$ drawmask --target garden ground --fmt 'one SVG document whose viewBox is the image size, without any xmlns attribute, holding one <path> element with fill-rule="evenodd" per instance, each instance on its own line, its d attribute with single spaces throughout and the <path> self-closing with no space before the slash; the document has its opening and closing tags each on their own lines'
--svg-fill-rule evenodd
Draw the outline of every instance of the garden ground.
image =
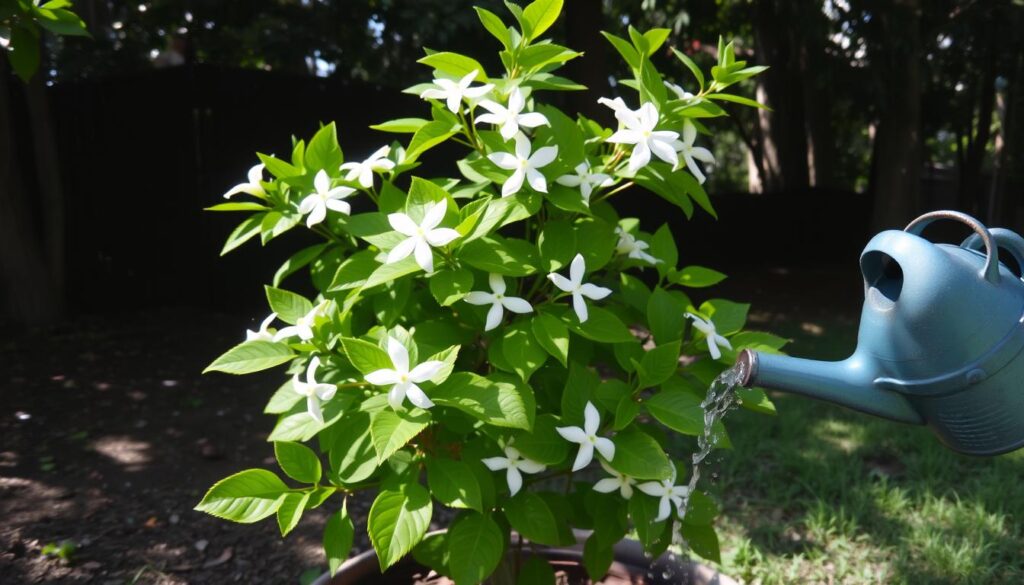
<svg viewBox="0 0 1024 585">
<path fill-rule="evenodd" d="M 260 412 L 268 395 L 280 382 L 279 372 L 240 378 L 198 375 L 204 366 L 255 324 L 236 317 L 162 310 L 111 318 L 82 318 L 54 330 L 5 340 L 0 347 L 0 392 L 4 403 L 0 422 L 0 583 L 301 583 L 324 570 L 319 544 L 324 511 L 309 512 L 298 529 L 282 542 L 272 519 L 254 526 L 234 525 L 191 511 L 205 489 L 216 480 L 245 467 L 274 465 L 265 438 L 273 422 Z M 720 453 L 710 489 L 721 498 L 724 571 L 752 583 L 1014 583 L 1024 581 L 1024 528 L 1023 452 L 992 459 L 968 459 L 945 450 L 923 429 L 887 423 L 808 400 L 777 396 L 778 417 L 739 411 L 727 420 L 736 450 Z M 826 358 L 842 358 L 854 345 L 860 289 L 848 272 L 763 270 L 727 282 L 722 296 L 755 301 L 752 326 L 794 338 L 791 353 Z M 365 518 L 366 500 L 354 504 L 357 525 Z"/>
</svg>

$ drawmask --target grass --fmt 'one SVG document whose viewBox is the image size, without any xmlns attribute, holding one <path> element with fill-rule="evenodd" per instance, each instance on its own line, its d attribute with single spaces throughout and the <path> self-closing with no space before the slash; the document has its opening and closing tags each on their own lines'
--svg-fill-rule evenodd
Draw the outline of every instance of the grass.
<svg viewBox="0 0 1024 585">
<path fill-rule="evenodd" d="M 754 584 L 810 583 L 963 584 L 1024 583 L 1024 450 L 994 458 L 975 458 L 958 455 L 942 446 L 926 428 L 891 423 L 809 399 L 775 394 L 778 416 L 770 417 L 739 410 L 726 419 L 735 450 L 721 453 L 717 479 L 709 489 L 721 498 L 723 513 L 718 526 L 723 552 L 723 571 L 735 578 Z M 797 339 L 790 353 L 823 359 L 837 359 L 849 353 L 855 342 L 855 329 L 848 323 L 824 327 L 825 335 L 809 336 L 805 330 L 779 331 Z"/>
</svg>

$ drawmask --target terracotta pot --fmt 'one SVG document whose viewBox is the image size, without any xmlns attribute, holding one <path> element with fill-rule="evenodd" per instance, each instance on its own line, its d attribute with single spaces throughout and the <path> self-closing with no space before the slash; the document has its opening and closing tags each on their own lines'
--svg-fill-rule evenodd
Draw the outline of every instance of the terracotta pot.
<svg viewBox="0 0 1024 585">
<path fill-rule="evenodd" d="M 705 565 L 665 554 L 653 561 L 644 555 L 641 545 L 637 541 L 623 540 L 614 547 L 615 561 L 604 579 L 598 583 L 606 585 L 737 585 L 736 581 Z M 398 563 L 382 575 L 375 552 L 371 549 L 346 561 L 332 579 L 327 573 L 323 575 L 312 585 L 451 585 L 451 581 L 443 577 L 438 577 L 409 557 Z M 559 583 L 574 585 L 590 584 L 582 564 L 582 545 L 589 533 L 577 531 L 577 546 L 563 548 L 537 547 L 538 553 L 549 561 L 557 573 L 564 573 L 566 580 L 559 579 Z"/>
</svg>

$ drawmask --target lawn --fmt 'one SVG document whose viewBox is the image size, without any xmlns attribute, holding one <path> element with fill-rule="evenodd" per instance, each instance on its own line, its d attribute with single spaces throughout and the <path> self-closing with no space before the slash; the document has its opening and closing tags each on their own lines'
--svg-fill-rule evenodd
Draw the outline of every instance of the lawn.
<svg viewBox="0 0 1024 585">
<path fill-rule="evenodd" d="M 711 490 L 718 493 L 724 510 L 719 526 L 723 552 L 723 572 L 753 584 L 792 583 L 980 584 L 1024 582 L 1024 488 L 1024 450 L 995 458 L 976 458 L 959 455 L 943 447 L 926 428 L 890 423 L 810 399 L 774 394 L 778 415 L 771 418 L 741 410 L 726 419 L 736 450 L 721 453 L 717 479 Z M 814 323 L 759 315 L 774 331 L 795 339 L 790 353 L 821 359 L 846 358 L 855 344 L 856 326 L 852 319 L 823 317 Z"/>
</svg>

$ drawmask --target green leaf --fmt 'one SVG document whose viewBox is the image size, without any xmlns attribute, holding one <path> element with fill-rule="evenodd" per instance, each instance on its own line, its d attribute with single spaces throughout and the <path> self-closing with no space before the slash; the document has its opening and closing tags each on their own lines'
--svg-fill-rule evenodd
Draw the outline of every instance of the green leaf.
<svg viewBox="0 0 1024 585">
<path fill-rule="evenodd" d="M 552 414 L 542 414 L 537 416 L 532 430 L 515 433 L 514 446 L 524 456 L 539 463 L 549 466 L 554 466 L 563 462 L 569 453 L 569 444 L 555 430 L 559 423 L 558 419 Z"/>
<path fill-rule="evenodd" d="M 658 385 L 669 379 L 679 369 L 680 342 L 676 341 L 658 346 L 645 353 L 641 361 L 641 372 L 638 387 L 642 389 Z"/>
<path fill-rule="evenodd" d="M 563 422 L 582 423 L 584 419 L 585 404 L 592 399 L 593 390 L 600 384 L 597 374 L 580 362 L 574 361 L 569 365 L 569 374 L 561 397 L 560 408 Z"/>
<path fill-rule="evenodd" d="M 457 127 L 446 121 L 433 121 L 426 124 L 416 131 L 412 137 L 406 150 L 405 161 L 407 164 L 413 162 L 423 153 L 446 140 L 458 132 Z"/>
<path fill-rule="evenodd" d="M 656 265 L 659 275 L 664 275 L 670 270 L 675 268 L 678 262 L 678 251 L 673 234 L 667 224 L 663 224 L 653 235 L 650 242 L 651 245 L 650 250 L 651 255 L 662 261 Z"/>
<path fill-rule="evenodd" d="M 430 395 L 431 400 L 440 405 L 459 409 L 489 424 L 501 427 L 526 429 L 530 429 L 530 419 L 524 398 L 520 390 L 513 384 L 495 381 L 467 372 L 459 372 L 452 375 L 448 380 L 434 388 Z"/>
<path fill-rule="evenodd" d="M 623 396 L 631 394 L 632 388 L 623 381 L 615 378 L 611 378 L 602 381 L 597 387 L 594 392 L 595 402 L 604 409 L 613 412 L 617 409 L 619 403 Z"/>
<path fill-rule="evenodd" d="M 623 299 L 628 306 L 642 313 L 645 313 L 651 292 L 643 282 L 636 278 L 625 273 L 620 273 L 620 293 Z"/>
<path fill-rule="evenodd" d="M 542 263 L 540 268 L 546 272 L 554 272 L 569 264 L 575 254 L 576 246 L 576 234 L 569 222 L 564 220 L 555 220 L 547 223 L 538 238 L 538 246 Z"/>
<path fill-rule="evenodd" d="M 697 64 L 689 57 L 673 47 L 672 50 L 676 57 L 691 71 L 698 83 L 701 91 L 704 90 L 705 83 L 704 76 Z"/>
<path fill-rule="evenodd" d="M 654 522 L 658 514 L 659 500 L 641 493 L 634 493 L 628 504 L 629 512 L 639 540 L 646 551 L 650 551 L 666 527 L 666 521 Z"/>
<path fill-rule="evenodd" d="M 471 72 L 476 71 L 478 72 L 474 80 L 481 83 L 488 81 L 484 67 L 479 62 L 472 58 L 467 56 L 452 52 L 436 52 L 421 58 L 417 62 L 431 67 L 436 70 L 453 76 L 460 79 Z"/>
<path fill-rule="evenodd" d="M 256 213 L 243 220 L 231 233 L 227 239 L 220 253 L 221 257 L 222 256 L 240 246 L 260 233 L 262 223 L 266 215 L 265 213 Z"/>
<path fill-rule="evenodd" d="M 457 519 L 448 531 L 449 565 L 451 576 L 456 583 L 469 585 L 482 582 L 496 569 L 504 553 L 505 543 L 502 531 L 490 516 L 478 513 L 468 513 Z"/>
<path fill-rule="evenodd" d="M 296 355 L 284 344 L 267 341 L 246 341 L 232 348 L 218 358 L 202 372 L 218 371 L 233 374 L 245 374 L 264 370 L 292 360 Z"/>
<path fill-rule="evenodd" d="M 322 473 L 321 462 L 315 453 L 303 444 L 292 442 L 274 442 L 275 455 L 278 463 L 286 475 L 299 482 L 311 484 L 319 483 Z"/>
<path fill-rule="evenodd" d="M 520 52 L 518 65 L 527 71 L 544 68 L 549 65 L 566 62 L 583 55 L 566 47 L 550 43 L 545 43 L 530 46 Z"/>
<path fill-rule="evenodd" d="M 751 99 L 736 95 L 730 94 L 712 93 L 705 96 L 709 99 L 732 102 L 759 109 L 771 110 L 765 105 Z"/>
<path fill-rule="evenodd" d="M 616 447 L 615 457 L 608 464 L 621 473 L 637 479 L 664 480 L 672 476 L 673 468 L 669 459 L 655 439 L 637 428 L 633 427 L 616 434 L 612 439 Z"/>
<path fill-rule="evenodd" d="M 430 122 L 428 120 L 420 118 L 401 118 L 387 121 L 379 124 L 369 126 L 371 129 L 391 133 L 414 133 Z"/>
<path fill-rule="evenodd" d="M 630 68 L 635 69 L 639 67 L 641 63 L 641 56 L 629 42 L 622 38 L 607 32 L 602 31 L 601 33 L 614 47 L 628 64 Z"/>
<path fill-rule="evenodd" d="M 448 506 L 458 508 L 469 508 L 479 512 L 483 512 L 483 507 L 479 483 L 468 465 L 464 462 L 435 457 L 427 457 L 426 462 L 428 485 L 435 499 Z"/>
<path fill-rule="evenodd" d="M 322 404 L 324 422 L 322 423 L 310 416 L 307 411 L 305 401 L 300 401 L 287 413 L 280 417 L 267 441 L 307 441 L 338 420 L 351 405 L 354 400 L 354 396 L 350 394 L 341 394 Z"/>
<path fill-rule="evenodd" d="M 700 526 L 683 523 L 681 527 L 681 533 L 692 551 L 701 557 L 717 563 L 721 563 L 720 547 L 717 535 L 713 527 L 709 525 Z"/>
<path fill-rule="evenodd" d="M 487 31 L 499 41 L 503 46 L 507 50 L 511 48 L 511 40 L 506 26 L 499 16 L 488 10 L 478 7 L 474 7 L 481 22 Z"/>
<path fill-rule="evenodd" d="M 502 336 L 502 350 L 504 356 L 515 372 L 524 382 L 528 381 L 531 375 L 547 360 L 548 354 L 538 341 L 533 336 L 529 322 L 521 320 L 506 327 Z"/>
<path fill-rule="evenodd" d="M 295 324 L 301 318 L 310 312 L 313 307 L 312 303 L 304 297 L 295 293 L 285 290 L 276 288 L 266 285 L 265 290 L 269 305 L 279 318 L 289 324 Z"/>
<path fill-rule="evenodd" d="M 549 314 L 542 313 L 535 315 L 531 321 L 531 327 L 534 337 L 541 347 L 560 362 L 563 366 L 567 366 L 570 339 L 567 326 L 559 319 Z"/>
<path fill-rule="evenodd" d="M 583 552 L 583 563 L 592 582 L 599 582 L 606 575 L 614 560 L 614 553 L 612 547 L 602 547 L 596 534 L 592 534 L 585 542 Z"/>
<path fill-rule="evenodd" d="M 615 410 L 615 417 L 613 426 L 613 430 L 620 431 L 631 424 L 640 411 L 640 403 L 631 396 L 628 395 L 621 398 Z"/>
<path fill-rule="evenodd" d="M 378 466 L 374 445 L 370 429 L 371 417 L 367 412 L 357 412 L 346 416 L 342 424 L 337 425 L 338 431 L 331 446 L 329 456 L 332 472 L 337 480 L 344 484 L 353 484 L 363 481 L 371 476 Z"/>
<path fill-rule="evenodd" d="M 472 290 L 474 281 L 472 272 L 463 269 L 455 270 L 442 270 L 435 273 L 428 281 L 431 293 L 441 306 L 449 306 L 460 300 Z"/>
<path fill-rule="evenodd" d="M 209 207 L 203 209 L 206 211 L 229 212 L 238 211 L 265 211 L 269 208 L 259 203 L 253 202 L 228 202 L 226 203 L 222 203 Z"/>
<path fill-rule="evenodd" d="M 372 415 L 370 430 L 374 448 L 377 454 L 377 463 L 383 463 L 397 451 L 403 447 L 427 427 L 431 418 L 430 413 L 422 410 L 412 413 L 403 411 L 397 412 L 388 408 Z"/>
<path fill-rule="evenodd" d="M 290 411 L 304 397 L 293 390 L 292 379 L 289 379 L 277 389 L 268 402 L 263 412 L 267 414 L 281 414 Z"/>
<path fill-rule="evenodd" d="M 60 8 L 48 9 L 43 7 L 39 7 L 34 11 L 40 18 L 36 20 L 41 26 L 54 34 L 64 36 L 89 36 L 84 21 L 78 16 L 71 11 Z"/>
<path fill-rule="evenodd" d="M 335 124 L 333 122 L 324 126 L 315 134 L 306 147 L 304 163 L 307 171 L 314 174 L 320 170 L 324 170 L 329 174 L 335 172 L 343 161 L 343 155 L 338 142 Z"/>
<path fill-rule="evenodd" d="M 412 255 L 400 261 L 389 264 L 381 264 L 372 272 L 363 285 L 363 289 L 367 290 L 379 285 L 387 283 L 397 279 L 422 270 L 418 265 Z"/>
<path fill-rule="evenodd" d="M 646 55 L 651 56 L 656 53 L 666 40 L 671 32 L 671 30 L 666 28 L 653 28 L 643 33 L 643 38 L 646 45 Z"/>
<path fill-rule="evenodd" d="M 16 25 L 11 28 L 9 49 L 4 52 L 9 60 L 14 71 L 23 82 L 28 83 L 38 68 L 40 59 L 39 46 L 39 40 L 35 31 L 29 29 L 24 26 Z"/>
<path fill-rule="evenodd" d="M 325 526 L 323 538 L 323 546 L 332 578 L 350 553 L 354 539 L 354 524 L 347 511 L 347 498 L 341 509 L 336 513 L 329 516 Z"/>
<path fill-rule="evenodd" d="M 285 278 L 314 261 L 325 249 L 329 245 L 325 243 L 311 246 L 303 249 L 296 253 L 286 260 L 276 272 L 273 278 L 273 286 L 277 288 Z"/>
<path fill-rule="evenodd" d="M 552 567 L 548 561 L 542 557 L 530 556 L 523 563 L 516 581 L 517 585 L 556 585 L 556 576 Z"/>
<path fill-rule="evenodd" d="M 500 274 L 506 276 L 527 276 L 538 271 L 540 264 L 536 248 L 530 243 L 524 240 L 510 238 L 506 239 L 496 235 L 492 235 L 475 240 L 465 245 L 459 252 L 461 260 L 473 267 L 487 272 Z"/>
<path fill-rule="evenodd" d="M 302 169 L 277 158 L 271 155 L 257 153 L 257 157 L 261 160 L 267 170 L 278 179 L 288 178 L 298 176 L 302 174 Z"/>
<path fill-rule="evenodd" d="M 763 389 L 757 388 L 737 388 L 736 391 L 740 401 L 739 403 L 741 407 L 753 411 L 772 415 L 776 414 L 776 410 L 775 406 Z"/>
<path fill-rule="evenodd" d="M 710 526 L 719 513 L 718 507 L 713 500 L 701 491 L 694 491 L 690 496 L 686 514 L 683 520 L 686 524 L 701 526 Z"/>
<path fill-rule="evenodd" d="M 646 309 L 647 319 L 649 328 L 658 344 L 666 344 L 681 338 L 685 322 L 685 313 L 687 309 L 687 304 L 677 297 L 659 287 L 651 293 Z"/>
<path fill-rule="evenodd" d="M 714 323 L 718 333 L 722 335 L 730 335 L 739 331 L 745 325 L 750 304 L 738 303 L 722 299 L 712 299 L 701 304 L 699 308 L 701 313 L 710 317 Z"/>
<path fill-rule="evenodd" d="M 695 395 L 682 389 L 672 388 L 666 388 L 646 400 L 645 405 L 649 413 L 657 420 L 666 426 L 680 433 L 695 436 L 703 434 L 704 424 L 704 411 L 701 405 L 701 399 Z"/>
<path fill-rule="evenodd" d="M 287 536 L 297 525 L 310 498 L 310 492 L 288 492 L 281 498 L 281 502 L 277 510 L 277 518 L 278 524 L 282 537 Z"/>
<path fill-rule="evenodd" d="M 676 283 L 685 286 L 693 288 L 700 288 L 712 286 L 719 283 L 726 278 L 726 275 L 717 271 L 707 268 L 699 266 L 688 266 L 673 275 L 671 280 Z"/>
<path fill-rule="evenodd" d="M 563 4 L 563 0 L 535 0 L 523 9 L 523 17 L 529 24 L 530 31 L 528 35 L 530 40 L 536 39 L 548 29 L 557 19 L 561 12 Z"/>
<path fill-rule="evenodd" d="M 432 506 L 429 492 L 417 483 L 405 484 L 400 490 L 383 489 L 378 495 L 370 509 L 367 523 L 368 531 L 382 570 L 394 564 L 411 551 L 414 546 L 421 541 L 429 525 L 432 513 Z"/>
<path fill-rule="evenodd" d="M 195 509 L 220 518 L 242 523 L 254 523 L 275 513 L 281 502 L 281 496 L 290 490 L 275 473 L 261 469 L 248 469 L 223 479 L 212 486 Z"/>
<path fill-rule="evenodd" d="M 344 337 L 341 341 L 346 355 L 355 368 L 365 375 L 381 369 L 393 369 L 394 365 L 386 351 L 374 344 L 363 340 Z"/>
<path fill-rule="evenodd" d="M 563 544 L 560 533 L 557 518 L 544 499 L 535 493 L 526 491 L 521 491 L 515 496 L 506 501 L 503 507 L 506 516 L 511 526 L 525 538 L 536 543 L 552 546 Z"/>
<path fill-rule="evenodd" d="M 575 314 L 568 312 L 564 313 L 563 320 L 573 332 L 578 334 L 585 338 L 602 343 L 610 343 L 629 342 L 635 339 L 629 329 L 614 313 L 594 305 L 594 301 L 588 300 L 588 320 L 581 324 Z"/>
</svg>

